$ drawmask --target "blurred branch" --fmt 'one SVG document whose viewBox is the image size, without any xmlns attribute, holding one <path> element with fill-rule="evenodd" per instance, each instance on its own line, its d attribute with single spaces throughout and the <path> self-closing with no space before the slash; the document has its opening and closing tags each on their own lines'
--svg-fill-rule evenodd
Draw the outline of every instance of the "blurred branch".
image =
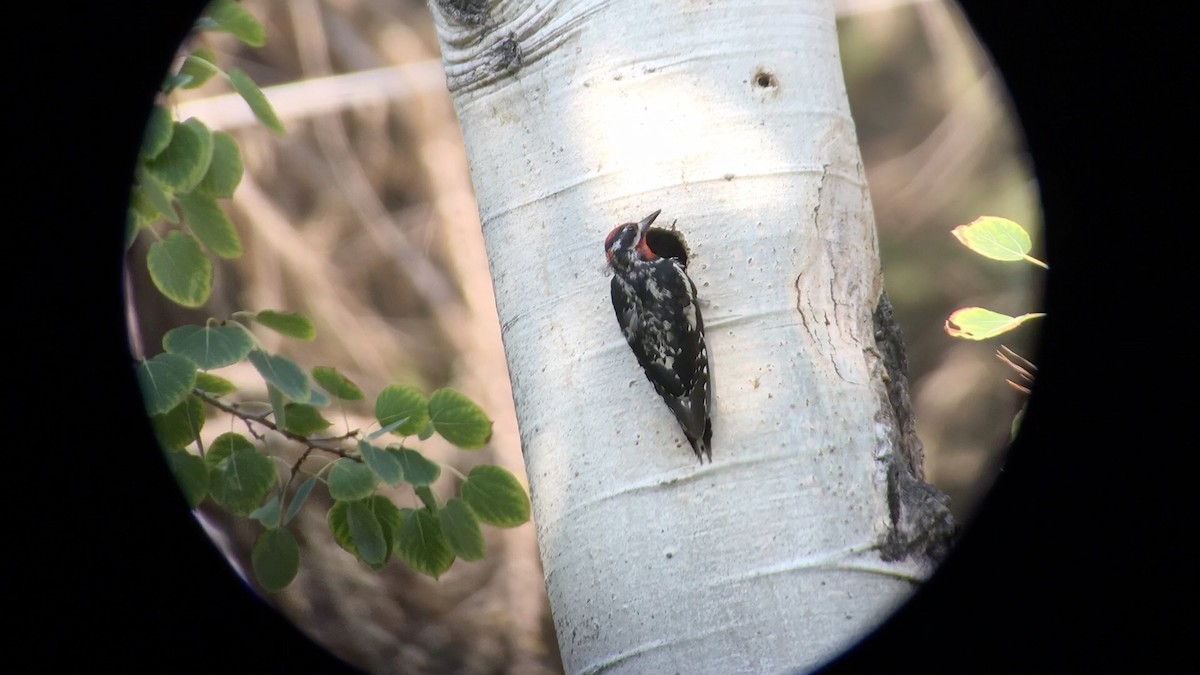
<svg viewBox="0 0 1200 675">
<path fill-rule="evenodd" d="M 843 17 L 876 12 L 888 11 L 899 7 L 928 4 L 932 3 L 943 4 L 943 0 L 833 0 L 836 16 Z"/>
<path fill-rule="evenodd" d="M 262 88 L 264 93 L 285 125 L 290 121 L 335 113 L 347 108 L 374 105 L 404 100 L 418 96 L 445 90 L 446 86 L 443 67 L 439 59 L 430 59 L 410 64 L 315 78 Z M 214 130 L 233 130 L 261 125 L 239 94 L 229 93 L 180 103 L 177 108 L 179 119 L 198 117 Z"/>
<path fill-rule="evenodd" d="M 358 371 L 377 375 L 389 372 L 398 359 L 397 335 L 374 311 L 364 304 L 366 299 L 339 283 L 341 272 L 322 249 L 305 240 L 278 206 L 259 187 L 251 174 L 247 173 L 233 198 L 233 204 L 254 221 L 254 227 L 246 230 L 253 238 L 253 246 L 247 248 L 260 263 L 252 266 L 260 277 L 248 285 L 248 291 L 256 295 L 251 305 L 264 307 L 285 306 L 282 296 L 284 275 L 305 281 L 304 297 L 313 314 L 326 325 L 337 328 L 327 333 L 329 339 L 339 342 L 344 353 L 354 360 Z M 266 273 L 280 277 L 273 281 L 261 279 Z"/>
<path fill-rule="evenodd" d="M 314 133 L 322 152 L 335 168 L 333 175 L 364 230 L 378 247 L 388 251 L 396 273 L 407 280 L 422 299 L 434 309 L 432 316 L 439 325 L 442 335 L 461 351 L 456 326 L 462 326 L 464 310 L 457 290 L 442 269 L 430 261 L 423 253 L 392 220 L 357 157 L 341 118 L 335 115 L 322 115 L 313 120 Z M 302 69 L 305 75 L 325 76 L 332 68 L 320 9 L 314 0 L 296 0 L 288 4 Z"/>
<path fill-rule="evenodd" d="M 958 183 L 986 157 L 986 142 L 990 138 L 1004 111 L 995 104 L 1001 99 L 996 72 L 989 69 L 960 95 L 938 125 L 916 146 L 904 154 L 879 162 L 874 169 L 868 171 L 869 180 L 881 210 L 892 213 L 899 225 L 918 225 L 959 192 Z"/>
</svg>

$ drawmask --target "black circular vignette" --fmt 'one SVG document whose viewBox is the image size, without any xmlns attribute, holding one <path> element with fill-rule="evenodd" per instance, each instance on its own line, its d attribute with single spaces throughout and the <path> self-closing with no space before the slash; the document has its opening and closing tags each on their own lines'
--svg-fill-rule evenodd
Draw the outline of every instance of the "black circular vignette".
<svg viewBox="0 0 1200 675">
<path fill-rule="evenodd" d="M 883 628 L 827 668 L 827 672 L 1039 672 L 1051 666 L 1070 672 L 1175 671 L 1183 662 L 1187 624 L 1194 585 L 1183 550 L 1196 525 L 1179 461 L 1196 443 L 1184 435 L 1185 399 L 1160 386 L 1167 380 L 1190 390 L 1190 315 L 1182 328 L 1161 325 L 1154 312 L 1187 286 L 1169 253 L 1181 253 L 1188 212 L 1173 163 L 1192 160 L 1173 135 L 1188 81 L 1182 64 L 1183 24 L 1179 17 L 1129 16 L 1091 4 L 1084 11 L 1038 2 L 999 3 L 964 1 L 968 17 L 994 58 L 1014 99 L 1040 181 L 1050 267 L 1038 379 L 1020 435 L 992 492 L 941 569 Z M 141 407 L 126 340 L 120 284 L 121 241 L 129 182 L 145 116 L 171 56 L 204 3 L 143 2 L 26 7 L 50 36 L 32 32 L 5 40 L 14 97 L 8 127 L 17 151 L 5 154 L 12 206 L 5 306 L 10 328 L 10 399 L 18 438 L 10 444 L 5 504 L 10 528 L 3 573 L 5 597 L 16 606 L 11 644 L 47 670 L 113 664 L 135 671 L 218 672 L 232 665 L 256 672 L 354 672 L 303 636 L 240 581 L 193 520 L 160 457 Z M 1183 73 L 1182 87 L 1155 89 L 1161 73 Z"/>
</svg>

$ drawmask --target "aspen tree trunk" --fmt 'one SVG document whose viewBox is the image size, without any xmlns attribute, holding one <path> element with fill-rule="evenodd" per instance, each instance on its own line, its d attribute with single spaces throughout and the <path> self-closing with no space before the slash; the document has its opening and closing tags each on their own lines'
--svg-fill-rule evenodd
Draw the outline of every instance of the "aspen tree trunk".
<svg viewBox="0 0 1200 675">
<path fill-rule="evenodd" d="M 437 0 L 433 7 L 449 84 L 464 132 L 494 284 L 552 610 L 567 672 L 765 673 L 817 667 L 873 628 L 912 592 L 944 551 L 951 527 L 944 496 L 922 482 L 921 447 L 912 430 L 901 347 L 882 288 L 874 223 L 839 62 L 833 10 L 828 0 L 646 2 L 642 0 Z M 658 225 L 675 223 L 690 247 L 689 271 L 700 291 L 714 376 L 713 464 L 699 465 L 676 422 L 643 374 L 617 327 L 602 244 L 611 227 L 661 209 Z"/>
</svg>

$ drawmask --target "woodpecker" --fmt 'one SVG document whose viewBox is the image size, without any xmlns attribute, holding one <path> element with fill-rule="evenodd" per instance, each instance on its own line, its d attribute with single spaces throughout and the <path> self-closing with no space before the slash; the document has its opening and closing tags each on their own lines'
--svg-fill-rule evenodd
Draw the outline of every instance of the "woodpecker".
<svg viewBox="0 0 1200 675">
<path fill-rule="evenodd" d="M 611 296 L 617 319 L 625 338 L 649 380 L 675 416 L 701 463 L 707 458 L 711 464 L 711 397 L 709 356 L 706 347 L 703 323 L 695 285 L 686 273 L 687 253 L 677 235 L 669 231 L 650 227 L 662 209 L 653 212 L 639 222 L 619 225 L 605 239 L 606 260 L 614 273 L 611 283 Z"/>
</svg>

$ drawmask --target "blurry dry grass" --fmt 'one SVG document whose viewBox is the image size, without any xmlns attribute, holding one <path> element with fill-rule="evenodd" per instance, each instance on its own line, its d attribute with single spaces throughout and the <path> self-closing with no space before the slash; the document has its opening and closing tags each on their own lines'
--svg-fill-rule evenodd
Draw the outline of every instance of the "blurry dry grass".
<svg viewBox="0 0 1200 675">
<path fill-rule="evenodd" d="M 441 74 L 437 43 L 427 8 L 418 0 L 246 0 L 246 6 L 267 25 L 268 45 L 246 50 L 229 39 L 209 38 L 221 64 L 246 69 L 262 86 L 280 85 L 276 106 L 290 133 L 279 139 L 252 122 L 241 102 L 222 103 L 219 83 L 192 92 L 179 111 L 236 134 L 248 168 L 230 208 L 247 252 L 240 260 L 218 265 L 215 297 L 203 312 L 189 312 L 161 300 L 146 284 L 143 265 L 130 268 L 141 342 L 153 354 L 166 329 L 243 309 L 277 308 L 305 312 L 317 322 L 317 341 L 305 344 L 260 332 L 263 344 L 309 365 L 335 365 L 371 394 L 395 381 L 430 389 L 451 385 L 474 397 L 496 421 L 494 441 L 478 456 L 430 443 L 421 446 L 441 461 L 467 468 L 476 461 L 496 462 L 524 476 L 488 269 L 459 129 Z M 840 29 L 849 90 L 879 225 L 887 286 L 908 340 L 919 432 L 927 447 L 927 476 L 952 495 L 960 519 L 989 482 L 1018 403 L 991 345 L 953 341 L 941 331 L 942 320 L 954 308 L 973 303 L 1016 313 L 1037 306 L 1025 270 L 1006 268 L 971 255 L 949 236 L 950 228 L 985 213 L 1011 217 L 1036 230 L 1040 222 L 1035 189 L 1013 122 L 1007 120 L 999 81 L 963 30 L 962 18 L 940 3 L 845 2 Z M 488 561 L 456 565 L 438 582 L 410 573 L 399 563 L 373 573 L 331 542 L 319 490 L 296 524 L 303 555 L 300 575 L 288 590 L 271 598 L 289 618 L 341 657 L 374 673 L 551 673 L 560 671 L 532 526 L 488 533 Z M 205 519 L 233 559 L 245 566 L 257 526 L 205 511 Z M 345 422 L 351 429 L 370 426 L 370 404 L 345 409 Z M 253 391 L 253 372 L 221 372 Z M 210 419 L 206 431 L 214 435 L 232 428 L 228 420 Z M 1027 339 L 1007 342 L 1030 357 Z"/>
</svg>

